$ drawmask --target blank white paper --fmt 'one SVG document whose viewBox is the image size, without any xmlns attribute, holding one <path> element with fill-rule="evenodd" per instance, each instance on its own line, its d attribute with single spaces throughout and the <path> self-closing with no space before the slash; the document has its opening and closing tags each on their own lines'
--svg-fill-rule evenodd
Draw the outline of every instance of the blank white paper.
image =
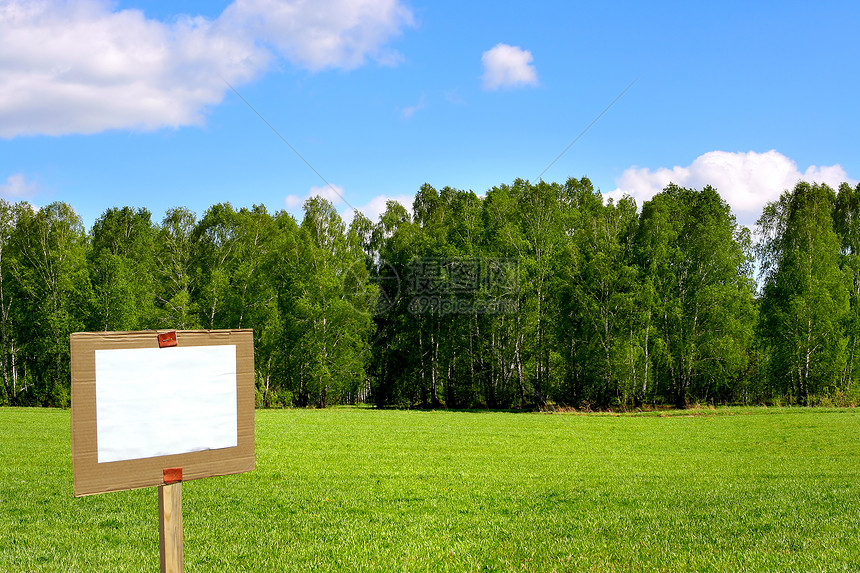
<svg viewBox="0 0 860 573">
<path fill-rule="evenodd" d="M 212 346 L 95 350 L 96 413 L 97 419 L 98 463 L 102 463 L 233 447 L 238 445 L 236 345 L 217 345 Z"/>
</svg>

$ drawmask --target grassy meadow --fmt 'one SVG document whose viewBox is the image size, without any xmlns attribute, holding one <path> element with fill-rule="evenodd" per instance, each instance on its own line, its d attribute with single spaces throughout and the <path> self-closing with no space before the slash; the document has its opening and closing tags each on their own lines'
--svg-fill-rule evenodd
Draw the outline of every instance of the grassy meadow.
<svg viewBox="0 0 860 573">
<path fill-rule="evenodd" d="M 341 408 L 256 412 L 256 468 L 252 473 L 183 483 L 185 571 L 201 571 L 859 571 L 860 566 L 860 411 L 851 409 L 726 409 L 628 415 L 395 411 Z M 158 571 L 157 493 L 155 488 L 73 498 L 68 410 L 0 408 L 0 572 Z"/>
</svg>

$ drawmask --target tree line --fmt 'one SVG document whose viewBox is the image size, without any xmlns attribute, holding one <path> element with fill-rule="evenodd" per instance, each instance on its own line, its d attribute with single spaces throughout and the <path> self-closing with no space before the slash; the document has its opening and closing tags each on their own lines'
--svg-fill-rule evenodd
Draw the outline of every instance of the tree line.
<svg viewBox="0 0 860 573">
<path fill-rule="evenodd" d="M 800 183 L 764 208 L 754 234 L 739 224 L 715 188 L 691 189 L 670 185 L 639 208 L 631 198 L 605 200 L 586 177 L 560 183 L 516 181 L 479 195 L 469 191 L 421 186 L 410 211 L 392 200 L 376 223 L 358 212 L 347 226 L 329 201 L 315 196 L 305 203 L 302 221 L 283 211 L 271 214 L 263 206 L 235 209 L 229 204 L 212 205 L 200 218 L 186 208 L 173 208 L 157 223 L 146 208 L 109 208 L 88 231 L 70 205 L 56 202 L 40 209 L 0 200 L 0 404 L 68 406 L 69 402 L 69 334 L 76 331 L 253 328 L 257 401 L 259 406 L 321 406 L 362 401 L 382 407 L 517 408 L 548 407 L 617 408 L 656 404 L 683 406 L 696 402 L 793 403 L 851 402 L 860 395 L 860 187 Z"/>
</svg>

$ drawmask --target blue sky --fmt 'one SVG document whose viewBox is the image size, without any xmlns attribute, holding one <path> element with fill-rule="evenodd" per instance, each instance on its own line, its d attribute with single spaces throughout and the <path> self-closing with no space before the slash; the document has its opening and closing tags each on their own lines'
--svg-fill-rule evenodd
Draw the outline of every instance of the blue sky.
<svg viewBox="0 0 860 573">
<path fill-rule="evenodd" d="M 453 2 L 446 0 L 354 0 L 118 1 L 0 0 L 0 196 L 41 206 L 56 200 L 71 204 L 89 227 L 110 206 L 148 207 L 158 222 L 169 207 L 187 206 L 201 215 L 211 204 L 228 201 L 237 207 L 263 203 L 273 212 L 285 209 L 300 217 L 302 200 L 317 192 L 332 199 L 346 218 L 355 206 L 375 219 L 387 198 L 407 202 L 423 183 L 483 192 L 518 178 L 534 180 L 632 82 L 636 82 L 542 177 L 551 182 L 587 176 L 608 196 L 633 195 L 640 204 L 670 181 L 693 188 L 713 184 L 733 206 L 741 223 L 752 224 L 762 206 L 801 179 L 856 184 L 860 176 L 860 111 L 856 100 L 860 91 L 860 6 L 853 2 L 555 2 Z M 308 166 L 227 86 L 228 82 L 302 155 Z"/>
</svg>

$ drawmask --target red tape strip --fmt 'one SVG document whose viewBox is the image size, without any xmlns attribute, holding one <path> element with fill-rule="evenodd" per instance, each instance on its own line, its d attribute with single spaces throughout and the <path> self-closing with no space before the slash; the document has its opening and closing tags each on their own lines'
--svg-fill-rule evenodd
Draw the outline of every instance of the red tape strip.
<svg viewBox="0 0 860 573">
<path fill-rule="evenodd" d="M 175 331 L 172 331 L 161 334 L 158 334 L 159 347 L 162 348 L 176 346 L 177 344 L 177 336 Z"/>
<path fill-rule="evenodd" d="M 176 483 L 182 481 L 182 468 L 163 468 L 163 481 L 165 485 Z"/>
</svg>

